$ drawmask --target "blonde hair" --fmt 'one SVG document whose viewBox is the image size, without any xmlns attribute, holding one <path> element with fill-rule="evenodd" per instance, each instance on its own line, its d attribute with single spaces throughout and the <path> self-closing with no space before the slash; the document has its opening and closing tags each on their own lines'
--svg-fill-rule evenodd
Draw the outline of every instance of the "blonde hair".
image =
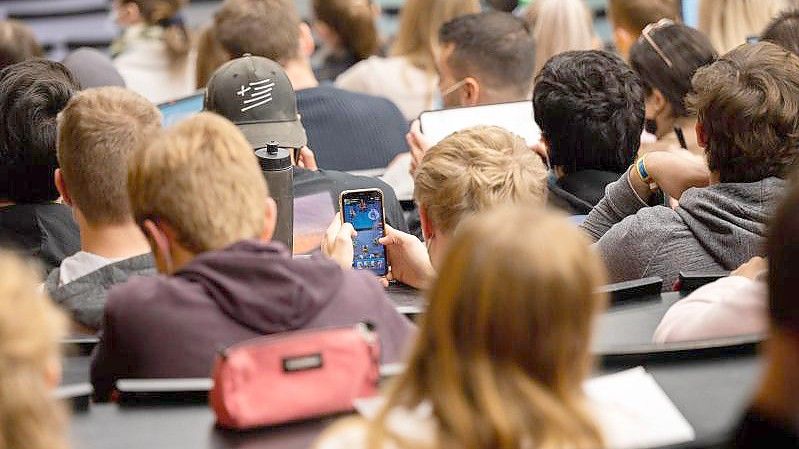
<svg viewBox="0 0 799 449">
<path fill-rule="evenodd" d="M 450 20 L 462 15 L 480 12 L 480 5 L 478 0 L 407 0 L 403 7 L 400 18 L 400 27 L 391 51 L 392 56 L 405 56 L 414 66 L 431 73 L 435 72 L 435 60 L 434 53 L 438 46 L 438 33 L 441 26 Z"/>
<path fill-rule="evenodd" d="M 720 54 L 724 54 L 736 47 L 745 43 L 748 37 L 755 35 L 759 35 L 772 19 L 776 17 L 782 10 L 789 7 L 790 3 L 784 0 L 703 0 L 700 5 L 699 22 L 699 29 L 705 33 Z"/>
<path fill-rule="evenodd" d="M 523 202 L 534 204 L 544 204 L 547 195 L 546 168 L 540 158 L 531 151 L 523 139 L 501 128 L 480 126 L 455 133 L 429 149 L 415 173 L 415 199 L 427 213 L 431 221 L 444 232 L 452 232 L 465 217 L 502 203 Z"/>
<path fill-rule="evenodd" d="M 526 11 L 525 18 L 531 28 L 536 45 L 535 54 L 535 69 L 533 73 L 537 74 L 544 65 L 551 57 L 564 52 L 574 50 L 592 50 L 596 47 L 592 13 L 583 0 L 538 0 Z"/>
<path fill-rule="evenodd" d="M 517 449 L 521 447 L 592 449 L 604 447 L 603 437 L 581 387 L 591 368 L 591 342 L 595 317 L 606 307 L 606 296 L 595 291 L 606 280 L 603 268 L 587 237 L 561 216 L 536 207 L 506 206 L 470 219 L 457 232 L 445 258 L 443 269 L 429 294 L 429 307 L 423 319 L 416 344 L 405 370 L 390 386 L 385 405 L 367 428 L 367 447 L 374 449 L 385 447 L 455 449 Z M 413 408 L 428 401 L 438 430 L 434 441 L 427 447 L 411 437 L 398 435 L 386 426 L 388 415 L 397 407 Z"/>
<path fill-rule="evenodd" d="M 71 197 L 88 222 L 95 224 L 122 224 L 132 220 L 126 187 L 127 163 L 130 154 L 147 144 L 149 140 L 161 128 L 161 115 L 157 108 L 145 98 L 129 90 L 118 87 L 102 87 L 81 92 L 72 98 L 58 117 L 58 161 Z"/>
<path fill-rule="evenodd" d="M 0 448 L 51 449 L 67 449 L 66 415 L 61 405 L 54 398 L 48 376 L 59 359 L 59 341 L 66 329 L 66 319 L 39 287 L 41 281 L 35 268 L 9 252 L 0 251 L 0 350 Z"/>
<path fill-rule="evenodd" d="M 163 220 L 174 228 L 180 242 L 188 249 L 196 253 L 219 249 L 243 239 L 258 238 L 264 229 L 268 190 L 256 158 L 245 138 L 234 124 L 219 116 L 205 111 L 168 129 L 148 146 L 133 154 L 128 167 L 128 192 L 135 220 L 140 223 L 147 219 Z"/>
</svg>

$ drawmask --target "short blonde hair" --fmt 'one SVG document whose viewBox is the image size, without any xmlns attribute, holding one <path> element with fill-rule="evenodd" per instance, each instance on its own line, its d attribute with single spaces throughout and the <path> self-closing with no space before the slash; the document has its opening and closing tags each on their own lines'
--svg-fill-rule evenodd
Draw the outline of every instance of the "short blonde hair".
<svg viewBox="0 0 799 449">
<path fill-rule="evenodd" d="M 445 232 L 452 232 L 465 217 L 503 203 L 517 203 L 544 204 L 547 196 L 546 168 L 540 158 L 527 145 L 523 139 L 501 128 L 480 126 L 454 133 L 430 149 L 422 161 L 415 175 L 415 199 L 427 213 L 433 223 Z"/>
<path fill-rule="evenodd" d="M 58 118 L 58 161 L 71 197 L 88 222 L 95 224 L 121 224 L 131 220 L 131 216 L 126 187 L 127 162 L 130 154 L 147 144 L 149 140 L 161 128 L 161 115 L 156 107 L 141 95 L 120 87 L 104 87 L 83 91 L 71 99 Z"/>
<path fill-rule="evenodd" d="M 41 280 L 35 267 L 7 251 L 0 251 L 0 354 L 0 417 L 0 448 L 64 449 L 68 446 L 67 440 L 65 412 L 52 395 L 49 374 L 53 364 L 59 360 L 59 340 L 65 335 L 67 320 L 39 287 Z"/>
<path fill-rule="evenodd" d="M 191 251 L 198 253 L 222 248 L 235 242 L 260 236 L 264 228 L 268 190 L 255 155 L 245 138 L 234 124 L 219 116 L 205 112 L 184 121 L 167 130 L 149 145 L 133 154 L 128 167 L 128 190 L 134 217 L 140 225 L 146 219 L 163 220 L 173 227 L 181 244 Z"/>
</svg>

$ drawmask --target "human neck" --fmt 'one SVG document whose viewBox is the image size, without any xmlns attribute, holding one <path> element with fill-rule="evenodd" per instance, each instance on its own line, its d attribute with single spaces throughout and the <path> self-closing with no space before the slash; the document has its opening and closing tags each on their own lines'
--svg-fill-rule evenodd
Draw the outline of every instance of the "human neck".
<svg viewBox="0 0 799 449">
<path fill-rule="evenodd" d="M 317 87 L 320 85 L 314 74 L 309 61 L 306 59 L 296 58 L 285 63 L 283 67 L 295 91 Z"/>
<path fill-rule="evenodd" d="M 778 330 L 774 330 L 766 345 L 766 354 L 767 366 L 753 404 L 754 408 L 770 417 L 782 420 L 786 423 L 795 426 L 799 431 L 799 423 L 797 419 L 799 415 L 799 389 L 796 388 L 796 384 L 799 379 L 799 350 L 797 350 L 797 343 L 799 339 L 796 335 L 790 335 Z"/>
<path fill-rule="evenodd" d="M 92 254 L 111 259 L 119 259 L 128 258 L 147 253 L 151 251 L 147 240 L 138 227 L 131 221 L 122 224 L 106 225 L 90 225 L 83 218 L 78 218 L 81 238 L 81 250 Z"/>
</svg>

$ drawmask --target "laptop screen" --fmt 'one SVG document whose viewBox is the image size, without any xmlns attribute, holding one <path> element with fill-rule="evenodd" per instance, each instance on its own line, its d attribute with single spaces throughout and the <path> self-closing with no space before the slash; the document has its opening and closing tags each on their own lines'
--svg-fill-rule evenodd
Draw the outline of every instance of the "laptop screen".
<svg viewBox="0 0 799 449">
<path fill-rule="evenodd" d="M 167 127 L 202 111 L 204 102 L 204 93 L 198 93 L 187 97 L 160 104 L 158 107 L 162 114 L 163 118 L 162 125 Z"/>
</svg>

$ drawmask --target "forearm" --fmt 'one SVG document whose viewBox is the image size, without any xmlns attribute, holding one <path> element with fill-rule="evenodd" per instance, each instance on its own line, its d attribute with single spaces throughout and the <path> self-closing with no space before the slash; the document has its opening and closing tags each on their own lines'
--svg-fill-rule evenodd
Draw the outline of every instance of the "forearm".
<svg viewBox="0 0 799 449">
<path fill-rule="evenodd" d="M 586 220 L 581 226 L 596 242 L 616 224 L 628 216 L 633 215 L 647 205 L 645 201 L 650 198 L 642 199 L 635 187 L 631 182 L 630 169 L 615 182 L 607 186 L 605 195 L 590 213 Z"/>
</svg>

